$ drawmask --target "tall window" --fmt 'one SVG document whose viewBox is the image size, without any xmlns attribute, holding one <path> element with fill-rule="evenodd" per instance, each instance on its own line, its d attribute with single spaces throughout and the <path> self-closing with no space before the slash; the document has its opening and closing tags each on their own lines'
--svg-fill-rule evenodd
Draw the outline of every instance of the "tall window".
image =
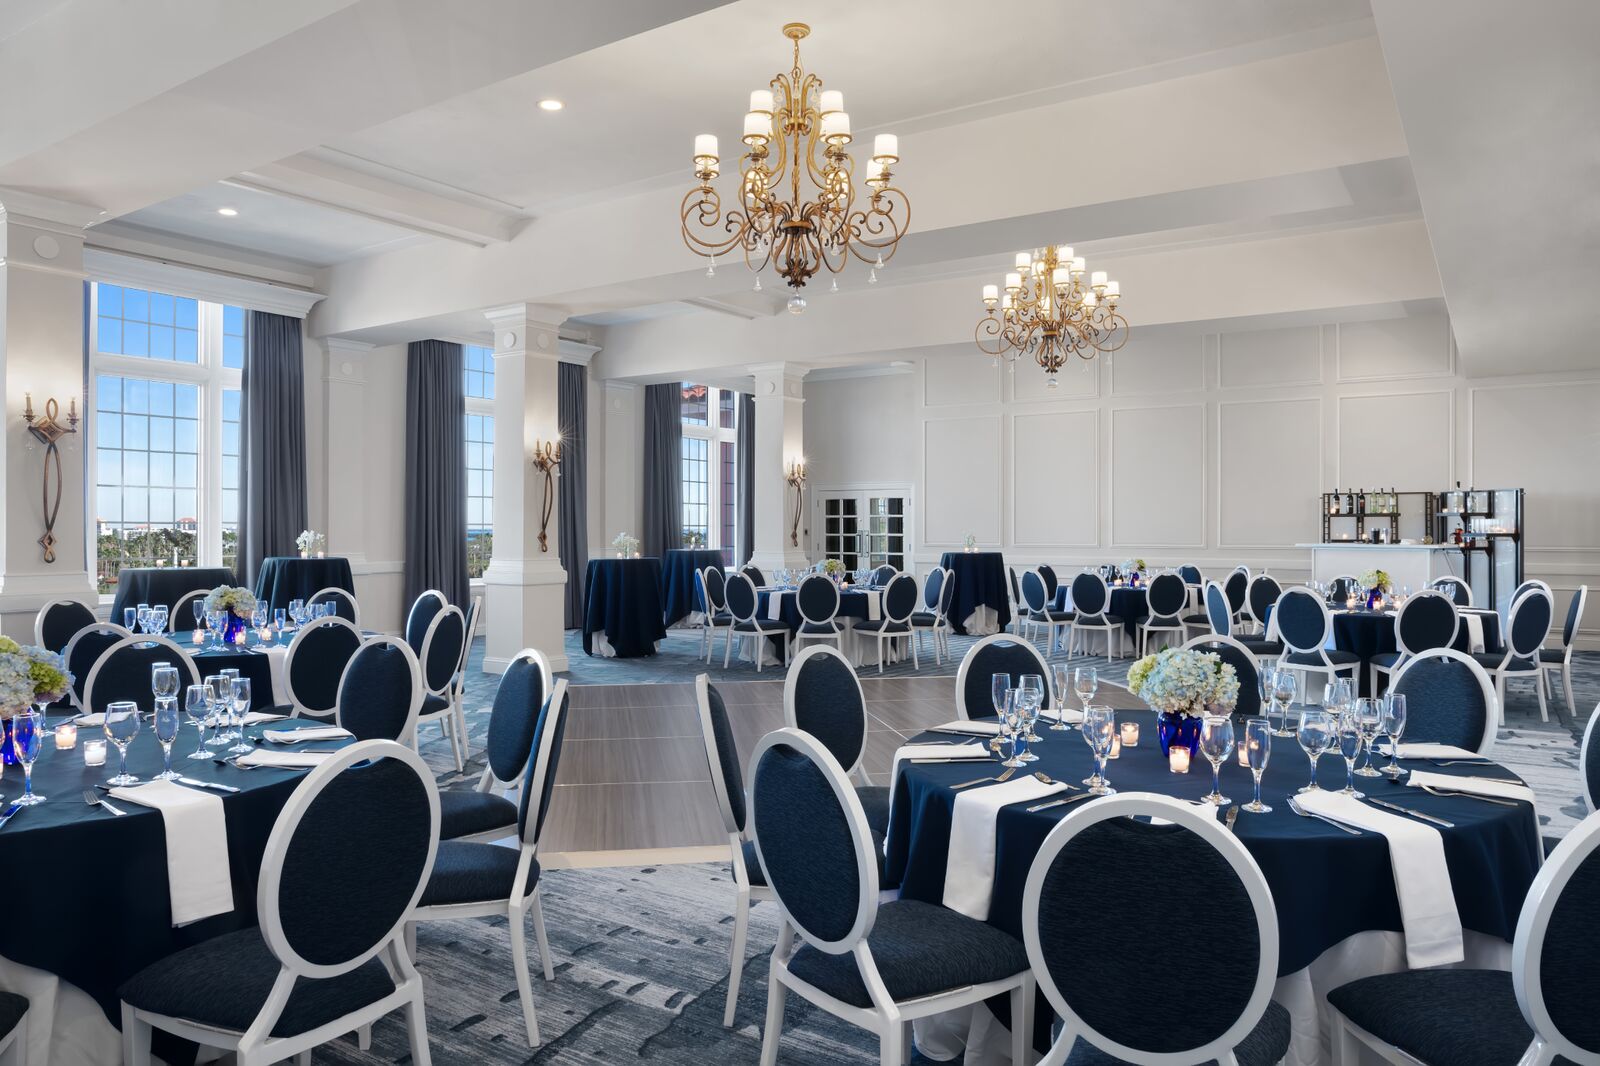
<svg viewBox="0 0 1600 1066">
<path fill-rule="evenodd" d="M 493 522 L 494 361 L 492 351 L 488 347 L 464 345 L 465 441 L 467 488 L 467 549 L 469 577 L 481 577 L 492 558 Z"/>
<path fill-rule="evenodd" d="M 97 583 L 102 594 L 113 590 L 122 567 L 236 565 L 240 440 L 240 372 L 245 357 L 245 310 L 180 296 L 108 284 L 89 285 L 88 343 L 93 415 L 86 428 L 93 443 L 93 513 L 97 546 Z"/>
<path fill-rule="evenodd" d="M 682 462 L 682 483 L 683 503 L 682 542 L 685 547 L 702 547 L 721 550 L 725 566 L 734 564 L 735 510 L 736 392 L 688 382 L 682 384 L 683 457 Z"/>
</svg>

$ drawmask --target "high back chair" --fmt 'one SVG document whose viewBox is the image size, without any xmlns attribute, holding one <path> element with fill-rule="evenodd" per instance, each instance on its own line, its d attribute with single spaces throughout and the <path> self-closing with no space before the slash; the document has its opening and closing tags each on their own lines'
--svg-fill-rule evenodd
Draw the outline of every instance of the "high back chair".
<svg viewBox="0 0 1600 1066">
<path fill-rule="evenodd" d="M 335 616 L 342 618 L 359 628 L 360 624 L 360 614 L 359 605 L 353 594 L 342 588 L 335 586 L 329 586 L 314 593 L 306 601 L 308 605 L 332 604 Z"/>
<path fill-rule="evenodd" d="M 727 607 L 734 623 L 728 628 L 725 642 L 724 669 L 728 666 L 734 637 L 750 642 L 757 673 L 762 670 L 766 652 L 763 641 L 772 637 L 781 640 L 785 666 L 789 660 L 791 631 L 781 621 L 758 618 L 759 601 L 755 586 L 747 571 L 728 577 L 726 584 Z M 770 595 L 780 595 L 775 589 Z"/>
<path fill-rule="evenodd" d="M 1172 797 L 1136 792 L 1110 796 L 1076 807 L 1051 830 L 1033 861 L 1022 895 L 1022 930 L 1033 975 L 1062 1023 L 1061 1033 L 1039 1066 L 1059 1066 L 1069 1060 L 1159 1066 L 1208 1063 L 1275 1063 L 1287 1054 L 1292 1030 L 1288 1011 L 1272 1000 L 1279 955 L 1279 933 L 1272 895 L 1262 872 L 1244 845 L 1211 814 Z M 1154 876 L 1192 887 L 1204 904 L 1192 910 L 1185 924 L 1217 952 L 1171 951 L 1162 899 L 1141 889 Z M 1147 1008 L 1174 987 L 1204 986 L 1207 993 L 1181 1011 L 1154 1019 Z M 1093 870 L 1098 886 L 1092 906 L 1077 903 L 1084 870 Z"/>
<path fill-rule="evenodd" d="M 1245 719 L 1262 714 L 1260 679 L 1262 667 L 1260 660 L 1241 640 L 1228 636 L 1210 634 L 1190 639 L 1182 646 L 1184 650 L 1194 650 L 1217 654 L 1221 660 L 1234 668 L 1239 684 L 1239 691 L 1232 715 L 1237 719 Z"/>
<path fill-rule="evenodd" d="M 40 608 L 36 615 L 34 627 L 34 644 L 60 654 L 76 633 L 94 625 L 97 621 L 93 611 L 81 602 L 69 599 L 50 601 Z"/>
<path fill-rule="evenodd" d="M 756 588 L 761 588 L 766 586 L 766 579 L 762 571 L 757 567 L 751 564 L 747 564 L 741 569 L 740 573 L 748 578 Z"/>
<path fill-rule="evenodd" d="M 919 655 L 922 636 L 925 632 L 932 636 L 936 664 L 942 665 L 943 658 L 949 651 L 949 639 L 953 632 L 949 615 L 955 589 L 955 583 L 949 572 L 936 567 L 924 584 L 924 601 L 926 610 L 914 612 L 909 623 L 913 632 Z"/>
<path fill-rule="evenodd" d="M 120 641 L 132 635 L 130 631 L 117 623 L 98 623 L 80 630 L 71 637 L 62 652 L 62 656 L 73 679 L 69 696 L 72 703 L 81 711 L 86 709 L 83 697 L 87 677 L 96 662 L 103 654 Z"/>
<path fill-rule="evenodd" d="M 1505 722 L 1505 689 L 1509 679 L 1532 681 L 1538 698 L 1542 721 L 1549 721 L 1541 654 L 1551 627 L 1553 611 L 1553 601 L 1548 591 L 1526 582 L 1529 586 L 1519 597 L 1513 600 L 1507 619 L 1506 647 L 1501 653 L 1477 653 L 1472 657 L 1488 671 L 1494 682 L 1498 699 L 1501 725 Z"/>
<path fill-rule="evenodd" d="M 871 785 L 863 765 L 868 731 L 864 692 L 850 660 L 831 647 L 817 645 L 797 655 L 787 674 L 784 690 L 785 725 L 814 736 L 826 746 L 853 782 L 872 831 L 879 839 L 887 835 L 891 791 L 887 787 Z"/>
<path fill-rule="evenodd" d="M 915 610 L 918 597 L 915 578 L 905 572 L 894 576 L 881 593 L 880 619 L 875 622 L 868 622 L 857 625 L 854 632 L 858 641 L 864 638 L 873 638 L 877 641 L 878 671 L 882 674 L 888 653 L 894 642 L 911 635 L 910 619 Z M 916 644 L 912 643 L 913 668 L 920 669 L 920 658 Z"/>
<path fill-rule="evenodd" d="M 1024 571 L 1021 577 L 1021 587 L 1024 607 L 1030 636 L 1042 628 L 1046 634 L 1045 649 L 1053 649 L 1058 641 L 1058 634 L 1066 632 L 1072 624 L 1075 612 L 1053 608 L 1047 581 L 1038 570 Z"/>
<path fill-rule="evenodd" d="M 190 631 L 196 628 L 192 605 L 197 601 L 203 603 L 209 595 L 209 590 L 192 590 L 183 594 L 170 606 L 167 625 L 168 632 L 175 633 Z"/>
<path fill-rule="evenodd" d="M 1403 739 L 1407 742 L 1448 744 L 1487 756 L 1496 740 L 1497 697 L 1488 673 L 1471 657 L 1452 648 L 1434 648 L 1411 657 L 1395 671 L 1389 692 L 1406 696 L 1407 718 Z"/>
<path fill-rule="evenodd" d="M 404 1010 L 412 1063 L 430 1064 L 422 982 L 400 933 L 434 868 L 438 846 L 438 801 L 432 774 L 414 751 L 392 742 L 368 741 L 343 748 L 306 774 L 280 812 L 265 846 L 256 895 L 257 924 L 193 945 L 148 966 L 120 988 L 123 1053 L 125 1066 L 149 1066 L 152 1029 L 232 1054 L 241 1066 L 310 1060 L 310 1050 L 348 1033 L 363 1031 L 392 1011 Z"/>
<path fill-rule="evenodd" d="M 1058 578 L 1053 568 L 1047 564 L 1040 564 L 1036 569 L 1044 583 L 1047 599 L 1054 600 L 1058 586 Z"/>
<path fill-rule="evenodd" d="M 1283 591 L 1273 612 L 1278 634 L 1284 646 L 1284 654 L 1279 660 L 1279 669 L 1288 668 L 1303 678 L 1312 673 L 1329 680 L 1337 677 L 1349 677 L 1354 684 L 1360 665 L 1360 657 L 1351 652 L 1326 647 L 1332 634 L 1332 615 L 1321 597 L 1305 587 L 1292 587 Z"/>
<path fill-rule="evenodd" d="M 350 659 L 342 673 L 335 704 L 334 722 L 359 740 L 380 739 L 402 742 L 415 748 L 417 716 L 424 696 L 424 686 L 418 661 L 405 641 L 390 637 L 378 637 L 365 642 Z"/>
<path fill-rule="evenodd" d="M 1250 579 L 1246 589 L 1245 613 L 1254 630 L 1254 635 L 1259 639 L 1269 638 L 1270 619 L 1271 613 L 1282 591 L 1282 586 L 1275 578 L 1265 573 L 1261 573 Z"/>
<path fill-rule="evenodd" d="M 725 583 L 722 571 L 714 567 L 706 567 L 695 574 L 702 601 L 706 606 L 701 630 L 703 659 L 709 664 L 713 646 L 715 632 L 719 629 L 726 629 L 734 625 L 734 620 L 727 610 L 725 595 Z"/>
<path fill-rule="evenodd" d="M 1328 584 L 1330 596 L 1336 605 L 1343 606 L 1359 585 L 1359 579 L 1354 575 L 1347 574 L 1337 576 Z"/>
<path fill-rule="evenodd" d="M 787 728 L 765 736 L 750 759 L 750 817 L 760 868 L 783 913 L 778 938 L 770 958 L 767 1009 L 761 1056 L 762 1066 L 775 1066 L 787 997 L 791 991 L 833 1016 L 879 1036 L 881 1062 L 897 1066 L 909 1055 L 908 1030 L 916 1019 L 976 1004 L 995 995 L 1010 995 L 1013 1062 L 1024 1063 L 1032 1030 L 1033 980 L 1022 944 L 999 929 L 938 905 L 902 899 L 880 905 L 878 869 L 872 837 L 860 804 L 837 761 L 815 737 Z M 803 944 L 791 952 L 797 932 Z"/>
<path fill-rule="evenodd" d="M 1162 634 L 1169 640 L 1182 641 L 1186 628 L 1183 616 L 1188 604 L 1189 590 L 1179 575 L 1174 573 L 1163 573 L 1152 579 L 1147 589 L 1147 617 L 1140 622 L 1138 630 L 1139 652 L 1141 656 L 1148 653 L 1151 635 Z"/>
<path fill-rule="evenodd" d="M 828 641 L 842 647 L 843 632 L 837 621 L 841 598 L 839 589 L 832 579 L 821 574 L 812 574 L 802 580 L 796 590 L 796 604 L 802 621 L 794 636 L 796 652 L 808 641 Z"/>
<path fill-rule="evenodd" d="M 1571 671 L 1574 649 L 1586 603 L 1587 585 L 1578 588 L 1571 597 L 1567 614 L 1562 629 L 1562 647 L 1558 649 L 1542 648 L 1540 652 L 1540 661 L 1544 684 L 1548 686 L 1549 676 L 1558 672 L 1562 680 L 1569 716 L 1575 720 L 1576 713 Z"/>
<path fill-rule="evenodd" d="M 1600 703 L 1591 713 L 1583 735 L 1580 750 L 1580 765 L 1583 782 L 1583 795 L 1588 812 L 1592 814 L 1600 809 L 1600 738 L 1597 738 L 1597 723 L 1600 723 Z"/>
<path fill-rule="evenodd" d="M 1116 637 L 1117 657 L 1121 657 L 1124 634 L 1123 619 L 1110 613 L 1110 592 L 1104 578 L 1097 572 L 1084 572 L 1075 576 L 1071 586 L 1073 616 L 1068 641 L 1067 654 L 1072 656 L 1075 648 L 1086 654 L 1087 637 L 1097 633 L 1103 635 L 1106 641 L 1107 657 L 1111 657 L 1112 637 Z"/>
<path fill-rule="evenodd" d="M 421 655 L 422 645 L 434 617 L 448 605 L 448 601 L 442 592 L 430 589 L 421 593 L 413 603 L 408 612 L 404 632 L 405 640 L 415 654 Z"/>
<path fill-rule="evenodd" d="M 1012 618 L 1017 636 L 1024 636 L 1026 632 L 1027 618 L 1027 610 L 1022 597 L 1019 580 L 1015 567 L 1007 567 L 1012 607 Z"/>
<path fill-rule="evenodd" d="M 1369 659 L 1370 693 L 1379 694 L 1379 676 L 1389 677 L 1400 664 L 1424 651 L 1451 646 L 1460 624 L 1456 605 L 1442 591 L 1426 590 L 1414 594 L 1403 602 L 1393 618 L 1397 648 L 1396 652 L 1381 652 Z"/>
<path fill-rule="evenodd" d="M 457 772 L 463 770 L 466 745 L 465 719 L 454 699 L 456 682 L 466 645 L 466 622 L 460 609 L 452 605 L 447 605 L 433 615 L 426 631 L 417 657 L 425 692 L 417 718 L 417 727 L 430 722 L 438 722 L 442 733 L 450 742 Z"/>
<path fill-rule="evenodd" d="M 518 807 L 505 794 L 524 777 L 538 720 L 553 685 L 550 666 L 544 654 L 536 649 L 526 648 L 518 652 L 499 679 L 491 710 L 487 733 L 484 770 L 473 790 L 451 789 L 441 793 L 441 840 L 493 841 L 513 834 L 517 823 Z"/>
<path fill-rule="evenodd" d="M 1433 580 L 1430 584 L 1429 588 L 1446 594 L 1458 608 L 1473 606 L 1473 595 L 1471 587 L 1465 580 L 1452 576 L 1445 576 Z"/>
<path fill-rule="evenodd" d="M 1006 634 L 995 634 L 976 641 L 968 650 L 958 668 L 955 697 L 958 718 L 963 720 L 992 719 L 999 715 L 994 705 L 991 686 L 994 674 L 1004 672 L 1010 675 L 1014 688 L 1022 675 L 1037 674 L 1046 680 L 1042 709 L 1051 709 L 1051 672 L 1045 659 L 1035 646 Z"/>
<path fill-rule="evenodd" d="M 323 719 L 331 718 L 335 714 L 339 688 L 344 670 L 364 641 L 353 623 L 341 617 L 334 616 L 313 620 L 296 631 L 285 654 L 284 677 L 290 706 L 296 716 Z"/>
<path fill-rule="evenodd" d="M 151 668 L 155 663 L 171 663 L 179 672 L 178 698 L 181 706 L 185 686 L 201 683 L 201 676 L 195 662 L 188 652 L 166 637 L 152 634 L 127 636 L 108 647 L 92 666 L 84 683 L 84 710 L 91 713 L 103 713 L 110 702 L 117 701 L 133 701 L 145 715 L 155 710 Z M 259 694 L 264 701 L 270 699 L 270 694 Z"/>
</svg>

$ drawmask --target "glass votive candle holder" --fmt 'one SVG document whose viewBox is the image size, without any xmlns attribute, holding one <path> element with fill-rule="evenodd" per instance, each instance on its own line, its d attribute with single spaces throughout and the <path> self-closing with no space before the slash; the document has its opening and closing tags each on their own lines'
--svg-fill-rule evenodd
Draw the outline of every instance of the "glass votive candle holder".
<svg viewBox="0 0 1600 1066">
<path fill-rule="evenodd" d="M 78 727 L 75 723 L 68 722 L 60 724 L 55 727 L 54 736 L 55 747 L 59 750 L 70 750 L 76 747 Z"/>
<path fill-rule="evenodd" d="M 1120 726 L 1120 745 L 1124 747 L 1138 747 L 1140 728 L 1138 722 L 1122 722 Z"/>
<path fill-rule="evenodd" d="M 1189 773 L 1191 761 L 1191 752 L 1185 747 L 1175 746 L 1169 749 L 1169 770 L 1173 773 Z"/>
<path fill-rule="evenodd" d="M 83 745 L 83 754 L 85 766 L 97 767 L 105 765 L 107 754 L 107 741 L 103 739 L 91 739 L 85 741 Z"/>
<path fill-rule="evenodd" d="M 1247 744 L 1240 744 L 1237 748 L 1237 760 L 1239 765 L 1245 768 L 1249 768 L 1249 749 Z"/>
<path fill-rule="evenodd" d="M 192 643 L 198 646 L 202 644 L 204 640 L 204 630 L 200 629 L 194 629 L 192 637 Z"/>
<path fill-rule="evenodd" d="M 1113 734 L 1111 747 L 1107 756 L 1108 760 L 1114 760 L 1120 758 L 1122 743 L 1120 735 Z"/>
</svg>

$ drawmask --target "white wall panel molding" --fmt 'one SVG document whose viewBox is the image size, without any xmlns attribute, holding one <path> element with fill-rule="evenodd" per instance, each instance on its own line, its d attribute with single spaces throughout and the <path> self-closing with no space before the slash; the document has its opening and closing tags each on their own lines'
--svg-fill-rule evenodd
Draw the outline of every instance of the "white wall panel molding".
<svg viewBox="0 0 1600 1066">
<path fill-rule="evenodd" d="M 1110 522 L 1108 546 L 1157 549 L 1205 547 L 1210 489 L 1206 441 L 1208 417 L 1205 403 L 1112 407 L 1110 422 L 1110 468 L 1106 485 Z"/>
<path fill-rule="evenodd" d="M 1220 549 L 1268 551 L 1297 541 L 1306 528 L 1316 529 L 1326 448 L 1322 398 L 1316 395 L 1293 398 L 1218 401 L 1216 406 L 1214 457 L 1217 489 L 1212 542 Z M 1287 498 L 1270 499 L 1281 491 Z M 1315 435 L 1306 429 L 1315 426 Z"/>
<path fill-rule="evenodd" d="M 1010 502 L 1010 542 L 1021 549 L 1076 548 L 1099 546 L 1100 414 L 1096 407 L 1073 410 L 1031 410 L 1011 416 L 1009 440 L 1012 459 L 1007 490 Z M 1043 456 L 1043 462 L 1025 462 L 1020 456 Z"/>
</svg>

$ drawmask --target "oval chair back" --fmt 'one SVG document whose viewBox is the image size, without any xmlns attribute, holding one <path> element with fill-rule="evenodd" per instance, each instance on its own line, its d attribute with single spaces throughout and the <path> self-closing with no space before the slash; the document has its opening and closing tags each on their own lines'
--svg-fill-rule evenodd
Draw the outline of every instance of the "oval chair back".
<svg viewBox="0 0 1600 1066">
<path fill-rule="evenodd" d="M 192 605 L 197 601 L 203 604 L 210 593 L 206 590 L 192 590 L 180 596 L 169 608 L 167 624 L 167 632 L 172 633 L 191 631 L 196 627 Z"/>
<path fill-rule="evenodd" d="M 525 773 L 539 717 L 552 686 L 552 674 L 547 658 L 538 649 L 526 648 L 517 653 L 499 680 L 491 710 L 486 739 L 486 770 L 480 788 L 491 786 L 508 787 L 518 782 Z"/>
<path fill-rule="evenodd" d="M 267 947 L 285 970 L 303 978 L 324 979 L 349 973 L 392 944 L 409 971 L 409 962 L 399 944 L 405 920 L 417 904 L 433 868 L 439 839 L 439 800 L 433 776 L 414 751 L 391 741 L 366 741 L 345 747 L 311 770 L 297 786 L 275 822 L 265 848 L 256 897 L 260 928 Z M 288 996 L 269 998 L 267 1010 L 282 1009 Z M 276 1018 L 266 1018 L 254 1028 L 272 1032 Z"/>
<path fill-rule="evenodd" d="M 799 654 L 791 664 L 784 684 L 784 713 L 787 726 L 815 737 L 825 746 L 849 776 L 856 774 L 864 752 L 867 724 L 864 694 L 859 679 L 846 657 L 829 645 L 812 645 Z"/>
<path fill-rule="evenodd" d="M 1247 568 L 1240 567 L 1233 570 L 1225 580 L 1223 587 L 1230 609 L 1230 613 L 1236 617 L 1245 609 L 1247 599 L 1250 576 Z"/>
<path fill-rule="evenodd" d="M 519 802 L 518 830 L 522 842 L 536 852 L 549 811 L 563 745 L 569 699 L 568 681 L 562 679 L 556 681 L 540 715 L 535 730 L 533 746 Z"/>
<path fill-rule="evenodd" d="M 1092 622 L 1103 617 L 1108 608 L 1110 598 L 1109 589 L 1103 577 L 1098 572 L 1083 572 L 1074 577 L 1071 587 L 1072 602 L 1071 607 L 1077 614 L 1079 622 Z"/>
<path fill-rule="evenodd" d="M 1054 599 L 1058 586 L 1058 578 L 1053 568 L 1047 564 L 1040 564 L 1036 569 L 1044 583 L 1047 601 Z"/>
<path fill-rule="evenodd" d="M 97 624 L 94 612 L 87 606 L 77 600 L 55 600 L 44 605 L 37 613 L 34 626 L 34 643 L 60 655 L 76 633 Z"/>
<path fill-rule="evenodd" d="M 1183 801 L 1147 793 L 1123 793 L 1077 807 L 1050 832 L 1032 864 L 1023 892 L 1022 935 L 1038 985 L 1064 1022 L 1063 1039 L 1083 1039 L 1109 1059 L 1144 1063 L 1233 1061 L 1233 1050 L 1253 1032 L 1269 1009 L 1281 1014 L 1286 1044 L 1288 1012 L 1269 1005 L 1277 973 L 1279 938 L 1273 899 L 1263 874 L 1245 847 L 1212 816 Z M 1205 953 L 1172 952 L 1163 946 L 1168 932 L 1150 918 L 1150 900 L 1140 887 L 1154 878 L 1195 886 L 1206 904 L 1190 917 L 1203 925 L 1205 942 L 1228 945 L 1229 965 L 1220 972 Z M 1154 1026 L 1147 1014 L 1128 1005 L 1159 999 L 1163 989 L 1183 986 L 1200 981 L 1208 991 L 1202 1001 Z M 1068 905 L 1088 868 L 1115 887 L 1089 908 Z M 1092 968 L 1081 965 L 1085 957 L 1098 960 Z"/>
<path fill-rule="evenodd" d="M 1584 798 L 1590 815 L 1600 809 L 1600 736 L 1597 736 L 1597 724 L 1600 724 L 1600 703 L 1590 715 L 1584 732 L 1580 749 L 1580 765 L 1582 774 Z"/>
<path fill-rule="evenodd" d="M 726 584 L 726 594 L 727 610 L 734 619 L 741 622 L 753 620 L 757 611 L 758 599 L 754 583 L 747 573 L 742 572 L 729 577 Z"/>
<path fill-rule="evenodd" d="M 1196 650 L 1215 654 L 1225 663 L 1233 667 L 1239 682 L 1239 691 L 1233 714 L 1237 720 L 1261 715 L 1262 711 L 1260 684 L 1260 664 L 1258 658 L 1243 644 L 1231 636 L 1211 634 L 1192 638 L 1182 646 L 1184 650 Z"/>
<path fill-rule="evenodd" d="M 1305 587 L 1290 587 L 1279 596 L 1274 614 L 1278 633 L 1288 651 L 1314 653 L 1321 657 L 1331 631 L 1331 614 L 1321 598 Z"/>
<path fill-rule="evenodd" d="M 992 695 L 992 678 L 995 673 L 1006 672 L 1011 676 L 1013 687 L 1024 674 L 1037 674 L 1046 681 L 1042 708 L 1051 708 L 1051 672 L 1045 659 L 1033 644 L 1017 640 L 1006 634 L 995 634 L 977 641 L 969 648 L 958 669 L 956 681 L 956 701 L 958 716 L 961 720 L 990 719 L 997 717 Z"/>
<path fill-rule="evenodd" d="M 830 578 L 820 574 L 806 576 L 800 583 L 796 592 L 796 605 L 804 622 L 813 625 L 825 625 L 832 622 L 838 612 L 840 604 L 840 590 Z"/>
<path fill-rule="evenodd" d="M 459 667 L 465 643 L 465 621 L 461 610 L 450 604 L 435 614 L 427 629 L 418 658 L 425 689 L 428 695 L 443 696 L 449 692 Z"/>
<path fill-rule="evenodd" d="M 1172 573 L 1163 573 L 1151 580 L 1147 590 L 1148 625 L 1182 625 L 1181 615 L 1188 602 L 1188 589 L 1179 575 Z"/>
<path fill-rule="evenodd" d="M 947 573 L 941 585 L 936 613 L 938 625 L 947 625 L 955 591 L 955 582 Z"/>
<path fill-rule="evenodd" d="M 1019 614 L 1024 606 L 1018 576 L 1014 567 L 1007 568 L 1011 591 L 1012 602 L 1017 605 Z"/>
<path fill-rule="evenodd" d="M 1431 589 L 1437 590 L 1448 596 L 1456 606 L 1461 607 L 1466 606 L 1470 607 L 1473 603 L 1473 597 L 1470 585 L 1458 578 L 1450 576 L 1436 578 L 1430 585 Z"/>
<path fill-rule="evenodd" d="M 349 662 L 363 643 L 360 633 L 349 621 L 336 616 L 313 620 L 300 628 L 293 637 L 285 654 L 284 675 L 289 701 L 297 715 L 328 719 L 335 712 L 342 675 Z"/>
<path fill-rule="evenodd" d="M 201 683 L 199 670 L 189 653 L 169 639 L 158 635 L 130 635 L 109 646 L 94 662 L 84 683 L 84 709 L 90 713 L 103 712 L 109 703 L 115 701 L 133 701 L 145 715 L 154 712 L 151 668 L 158 663 L 169 663 L 179 670 L 179 689 L 177 695 L 181 710 L 184 686 Z"/>
<path fill-rule="evenodd" d="M 1335 603 L 1342 604 L 1353 594 L 1354 590 L 1360 583 L 1354 575 L 1341 575 L 1334 578 L 1329 584 L 1329 590 L 1331 597 Z"/>
<path fill-rule="evenodd" d="M 1035 570 L 1024 571 L 1021 577 L 1021 587 L 1024 606 L 1030 614 L 1044 612 L 1049 605 L 1049 601 L 1046 584 L 1041 574 Z"/>
<path fill-rule="evenodd" d="M 1265 632 L 1270 614 L 1282 591 L 1281 585 L 1272 577 L 1263 573 L 1251 579 L 1247 587 L 1246 608 L 1253 621 Z"/>
<path fill-rule="evenodd" d="M 935 567 L 928 575 L 924 582 L 923 589 L 923 606 L 929 611 L 938 611 L 942 596 L 942 590 L 946 582 L 946 571 L 940 567 Z"/>
<path fill-rule="evenodd" d="M 1512 603 L 1508 618 L 1507 653 L 1510 658 L 1521 660 L 1537 660 L 1551 627 L 1553 611 L 1551 595 L 1542 589 L 1531 588 Z"/>
<path fill-rule="evenodd" d="M 406 641 L 414 654 L 420 654 L 428 629 L 434 618 L 448 604 L 443 592 L 430 589 L 419 595 L 408 612 L 404 632 Z"/>
<path fill-rule="evenodd" d="M 1569 602 L 1569 609 L 1562 628 L 1562 645 L 1569 651 L 1573 648 L 1574 642 L 1578 633 L 1582 616 L 1584 612 L 1588 588 L 1585 584 L 1576 590 Z"/>
<path fill-rule="evenodd" d="M 1204 597 L 1205 610 L 1214 634 L 1221 636 L 1231 636 L 1232 615 L 1224 589 L 1216 581 L 1210 581 L 1205 584 Z"/>
<path fill-rule="evenodd" d="M 887 564 L 882 564 L 875 569 L 872 576 L 872 584 L 882 587 L 886 586 L 891 582 L 898 572 L 896 568 Z"/>
<path fill-rule="evenodd" d="M 1540 579 L 1528 579 L 1521 582 L 1514 591 L 1511 598 L 1513 604 L 1530 590 L 1537 589 L 1542 591 L 1553 600 L 1553 590 L 1548 583 Z"/>
<path fill-rule="evenodd" d="M 1494 687 L 1488 673 L 1472 658 L 1452 648 L 1436 648 L 1421 653 L 1403 663 L 1395 673 L 1389 691 L 1406 697 L 1407 719 L 1404 742 L 1449 744 L 1485 755 L 1492 749 L 1496 735 L 1497 707 Z"/>
<path fill-rule="evenodd" d="M 1460 626 L 1456 605 L 1441 591 L 1428 590 L 1415 593 L 1402 604 L 1396 615 L 1394 625 L 1397 645 L 1402 655 L 1409 657 L 1434 648 L 1450 647 Z"/>
<path fill-rule="evenodd" d="M 787 727 L 767 735 L 758 744 L 750 760 L 750 816 L 759 862 L 787 920 L 807 943 L 829 954 L 844 954 L 868 936 L 877 915 L 878 872 L 870 833 L 863 809 L 842 768 L 817 738 Z"/>
<path fill-rule="evenodd" d="M 1591 815 L 1559 843 L 1534 879 L 1521 910 L 1513 942 L 1512 969 L 1513 989 L 1524 1018 L 1540 1039 L 1534 1045 L 1541 1053 L 1539 1061 L 1592 1063 L 1600 1061 L 1600 1018 L 1595 1013 L 1592 993 L 1595 940 L 1593 916 L 1595 896 L 1600 885 L 1600 818 Z"/>
<path fill-rule="evenodd" d="M 1193 564 L 1186 564 L 1179 567 L 1178 573 L 1188 587 L 1200 587 L 1204 585 L 1205 581 L 1201 570 Z"/>
<path fill-rule="evenodd" d="M 911 574 L 899 573 L 891 579 L 882 594 L 882 613 L 887 621 L 893 623 L 905 623 L 915 611 L 918 600 L 918 595 L 915 578 Z"/>
<path fill-rule="evenodd" d="M 88 674 L 98 659 L 109 649 L 123 639 L 132 635 L 129 630 L 115 623 L 106 622 L 94 624 L 75 633 L 63 650 L 62 655 L 68 670 L 73 676 L 70 700 L 81 710 L 86 709 L 83 701 L 84 687 Z"/>
<path fill-rule="evenodd" d="M 335 616 L 343 618 L 359 628 L 360 622 L 359 606 L 352 593 L 335 585 L 319 590 L 306 600 L 309 605 L 332 604 Z"/>
<path fill-rule="evenodd" d="M 726 832 L 732 837 L 742 837 L 747 819 L 746 795 L 736 745 L 724 700 L 707 675 L 703 673 L 697 676 L 695 683 L 698 714 L 713 787 Z M 816 645 L 806 651 L 829 651 L 825 646 Z"/>
<path fill-rule="evenodd" d="M 458 695 L 464 693 L 465 673 L 481 619 L 484 606 L 484 598 L 480 596 L 472 599 L 466 613 L 466 625 L 459 663 L 457 667 L 456 684 Z"/>
<path fill-rule="evenodd" d="M 766 579 L 762 571 L 758 568 L 748 564 L 739 571 L 744 576 L 748 578 L 755 587 L 760 588 L 766 585 Z"/>
<path fill-rule="evenodd" d="M 726 600 L 725 589 L 726 579 L 723 571 L 719 568 L 712 566 L 707 566 L 701 574 L 709 614 L 726 610 Z"/>
<path fill-rule="evenodd" d="M 336 701 L 335 722 L 361 740 L 377 739 L 415 742 L 416 720 L 425 693 L 418 660 L 405 641 L 389 637 L 378 637 L 367 641 L 351 658 L 342 674 Z"/>
</svg>

